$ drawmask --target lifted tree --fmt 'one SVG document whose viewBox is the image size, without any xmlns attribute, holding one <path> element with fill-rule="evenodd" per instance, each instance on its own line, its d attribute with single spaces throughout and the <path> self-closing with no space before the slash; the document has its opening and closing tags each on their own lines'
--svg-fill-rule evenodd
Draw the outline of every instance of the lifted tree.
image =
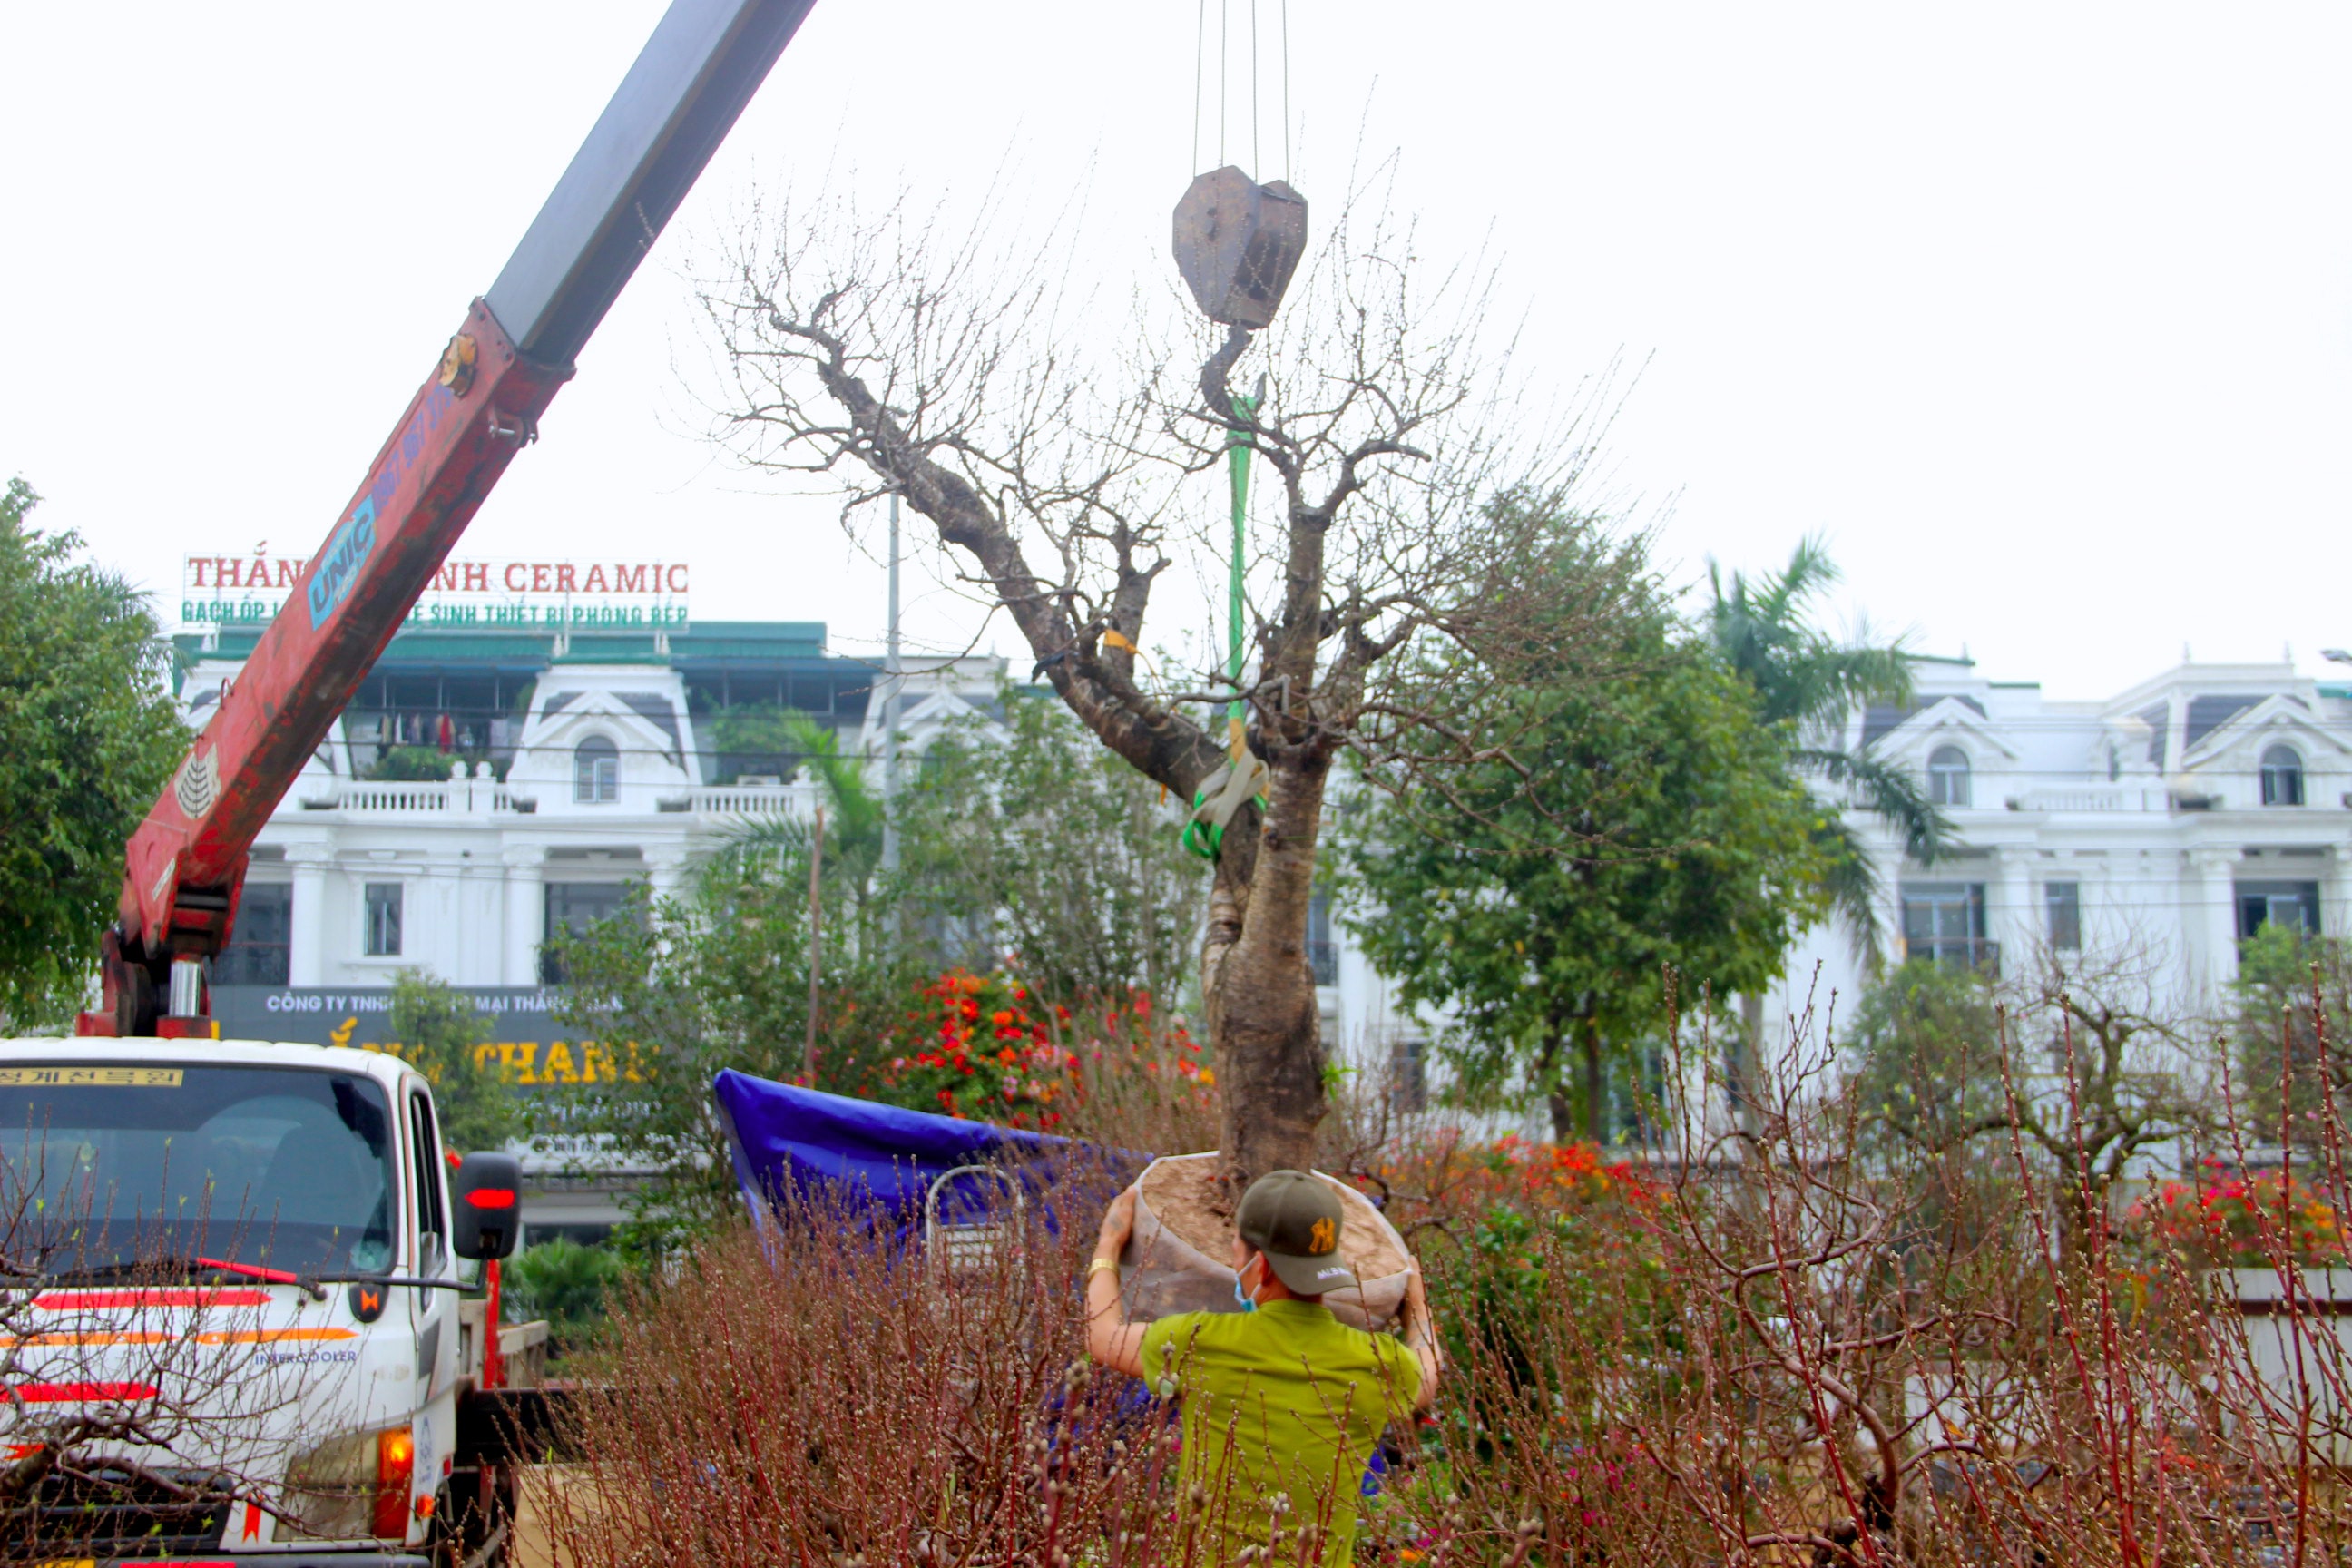
<svg viewBox="0 0 2352 1568">
<path fill-rule="evenodd" d="M 1343 211 L 1272 326 L 1231 325 L 1213 346 L 1191 325 L 1143 339 L 1123 361 L 1087 363 L 1084 301 L 1066 297 L 1046 240 L 1006 247 L 986 233 L 949 237 L 896 208 L 870 217 L 844 197 L 753 218 L 703 294 L 722 377 L 717 438 L 752 466 L 844 478 L 852 507 L 895 491 L 974 568 L 987 601 L 1009 615 L 1057 696 L 1114 753 L 1184 800 L 1231 783 L 1200 968 L 1224 1103 L 1221 1143 L 1229 1179 L 1308 1163 L 1325 1105 L 1325 1060 L 1305 947 L 1327 779 L 1342 751 L 1385 757 L 1406 731 L 1434 731 L 1445 743 L 1416 749 L 1422 763 L 1460 762 L 1506 747 L 1388 688 L 1391 655 L 1427 639 L 1482 649 L 1526 640 L 1536 598 L 1516 568 L 1542 532 L 1541 510 L 1489 506 L 1506 489 L 1556 496 L 1575 478 L 1583 458 L 1571 428 L 1531 428 L 1507 357 L 1480 352 L 1493 277 L 1475 268 L 1431 272 L 1413 254 L 1413 230 L 1380 212 Z M 1187 526 L 1212 559 L 1230 549 L 1221 527 L 1185 523 L 1205 475 L 1242 449 L 1279 481 L 1282 526 L 1251 560 L 1279 585 L 1244 609 L 1249 658 L 1186 689 L 1138 672 L 1148 604 Z M 1192 714 L 1241 704 L 1241 748 Z M 1234 384 L 1254 369 L 1256 395 L 1237 401 Z"/>
</svg>

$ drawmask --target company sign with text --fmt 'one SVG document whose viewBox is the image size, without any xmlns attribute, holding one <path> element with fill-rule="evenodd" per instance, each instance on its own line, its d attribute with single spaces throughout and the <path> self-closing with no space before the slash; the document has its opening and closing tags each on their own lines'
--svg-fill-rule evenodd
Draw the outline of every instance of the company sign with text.
<svg viewBox="0 0 2352 1568">
<path fill-rule="evenodd" d="M 688 626 L 689 564 L 658 560 L 502 561 L 451 559 L 439 567 L 412 611 L 404 629 L 466 629 L 536 631 L 683 630 Z M 265 549 L 245 553 L 189 555 L 184 561 L 179 622 L 187 629 L 260 627 L 274 620 L 285 600 L 303 585 L 306 563 L 299 558 L 272 556 Z M 305 590 L 317 617 L 321 598 L 337 596 L 331 561 Z"/>
</svg>

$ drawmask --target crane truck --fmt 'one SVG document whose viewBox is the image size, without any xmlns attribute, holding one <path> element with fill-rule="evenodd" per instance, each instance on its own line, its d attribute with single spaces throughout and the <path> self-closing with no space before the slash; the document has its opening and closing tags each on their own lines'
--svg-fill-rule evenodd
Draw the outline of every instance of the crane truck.
<svg viewBox="0 0 2352 1568">
<path fill-rule="evenodd" d="M 208 1010 L 206 964 L 229 941 L 255 837 L 574 368 L 572 363 L 805 16 L 814 0 L 674 0 L 488 291 L 472 302 L 231 687 L 129 843 L 117 920 L 102 942 L 99 1005 L 79 1016 L 74 1037 L 0 1041 L 0 1226 L 12 1433 L 0 1486 L 24 1526 L 2 1549 L 46 1561 L 488 1567 L 509 1549 L 515 1460 L 530 1406 L 503 1383 L 497 1306 L 464 1300 L 463 1272 L 510 1253 L 520 1226 L 518 1162 L 497 1152 L 446 1155 L 427 1079 L 396 1057 L 320 1046 L 222 1040 Z M 516 91 L 511 63 L 476 59 L 468 67 L 481 93 Z"/>
</svg>

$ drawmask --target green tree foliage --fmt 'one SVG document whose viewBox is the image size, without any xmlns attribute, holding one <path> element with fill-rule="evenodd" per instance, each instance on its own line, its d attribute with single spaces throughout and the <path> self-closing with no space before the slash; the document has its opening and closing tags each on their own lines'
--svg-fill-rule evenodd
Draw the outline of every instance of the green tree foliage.
<svg viewBox="0 0 2352 1568">
<path fill-rule="evenodd" d="M 1813 624 L 1816 602 L 1841 576 L 1819 539 L 1800 542 L 1785 570 L 1751 578 L 1734 571 L 1727 583 L 1711 562 L 1706 631 L 1717 655 L 1754 689 L 1765 721 L 1787 729 L 1799 764 L 1857 805 L 1899 829 L 1910 858 L 1929 863 L 1943 847 L 1949 826 L 1909 773 L 1843 744 L 1843 727 L 1857 705 L 1905 706 L 1913 701 L 1912 660 L 1900 642 L 1839 641 Z M 1845 822 L 1829 816 L 1812 830 L 1823 849 L 1820 863 L 1832 905 L 1864 965 L 1874 966 L 1883 945 L 1878 921 L 1878 872 L 1866 847 Z"/>
<path fill-rule="evenodd" d="M 1183 996 L 1192 974 L 1209 880 L 1207 865 L 1181 848 L 1181 819 L 1159 787 L 1104 748 L 1051 697 L 1007 689 L 1001 695 L 1003 737 L 970 721 L 934 742 L 908 788 L 900 813 L 903 882 L 895 893 L 938 968 L 958 963 L 982 972 L 1003 963 L 1047 1002 L 1074 1005 L 1089 996 L 1117 996 L 1139 987 L 1164 1000 Z"/>
<path fill-rule="evenodd" d="M 885 892 L 876 885 L 883 851 L 883 813 L 878 777 L 870 778 L 862 760 L 841 752 L 836 733 L 799 711 L 759 709 L 822 789 L 826 813 L 819 874 L 826 888 L 828 941 L 851 941 L 871 951 L 883 935 L 876 923 Z M 763 874 L 778 872 L 785 860 L 796 860 L 804 879 L 814 838 L 814 825 L 792 817 L 748 821 L 728 840 L 727 858 L 739 868 L 759 868 Z"/>
<path fill-rule="evenodd" d="M 804 716 L 781 705 L 770 703 L 739 703 L 721 706 L 697 723 L 704 731 L 713 750 L 726 756 L 776 759 L 780 764 L 801 754 L 803 732 L 794 721 L 806 722 Z"/>
<path fill-rule="evenodd" d="M 806 849 L 769 841 L 735 847 L 713 859 L 678 898 L 654 900 L 640 891 L 621 914 L 562 941 L 558 952 L 567 978 L 562 1016 L 593 1039 L 635 1045 L 612 1047 L 620 1073 L 572 1087 L 549 1102 L 555 1118 L 541 1130 L 587 1136 L 605 1156 L 642 1163 L 656 1173 L 634 1196 L 625 1243 L 655 1251 L 720 1222 L 740 1206 L 725 1137 L 712 1110 L 709 1085 L 722 1068 L 855 1095 L 873 1088 L 887 1046 L 882 1025 L 908 989 L 908 975 L 889 953 L 850 940 L 852 896 L 846 880 L 826 879 L 822 898 L 828 932 L 819 975 L 816 1071 L 803 1073 L 809 1008 L 809 871 Z"/>
<path fill-rule="evenodd" d="M 2352 1027 L 2352 948 L 2342 941 L 2270 922 L 2242 944 L 2229 1024 L 2237 1079 L 2235 1097 L 2261 1138 L 2304 1144 L 2319 1142 L 2316 1116 L 2331 1100 L 2338 1122 L 2352 1119 L 2352 1054 L 2345 1038 Z M 2283 1121 L 2282 1110 L 2291 1107 L 2296 1117 L 2292 1124 Z M 2316 1025 L 2326 1022 L 2325 1038 Z"/>
<path fill-rule="evenodd" d="M 2136 1157 L 2175 1138 L 2210 1134 L 2217 1108 L 2203 1090 L 2203 1047 L 2163 1002 L 2171 976 L 2136 953 L 2071 954 L 2045 952 L 2013 956 L 1997 988 L 1990 975 L 1918 960 L 1881 977 L 1864 994 L 1852 1037 L 1863 1049 L 1856 1081 L 1860 1110 L 1878 1130 L 1877 1152 L 1891 1156 L 1904 1143 L 1942 1166 L 1948 1192 L 1972 1184 L 1950 1173 L 1990 1144 L 2006 1159 L 2011 1141 L 2054 1185 L 2061 1253 L 2079 1256 L 2110 1213 L 2109 1195 L 2129 1174 Z"/>
<path fill-rule="evenodd" d="M 452 762 L 462 760 L 434 746 L 401 745 L 389 748 L 365 773 L 373 780 L 387 782 L 436 782 L 449 779 Z"/>
<path fill-rule="evenodd" d="M 43 534 L 26 521 L 39 498 L 22 479 L 11 479 L 0 496 L 0 814 L 7 824 L 0 837 L 0 1031 L 55 1026 L 78 1005 L 117 905 L 126 842 L 170 776 L 188 740 L 171 695 L 172 652 L 144 596 L 116 574 L 74 559 L 80 542 L 73 533 Z"/>
<path fill-rule="evenodd" d="M 434 1086 L 434 1099 L 445 1143 L 462 1152 L 498 1149 L 521 1134 L 525 1121 L 512 1091 L 495 1068 L 478 1063 L 474 1047 L 488 1038 L 490 1024 L 464 992 L 419 970 L 405 970 L 395 975 L 390 1022 L 398 1054 L 418 1068 Z"/>
<path fill-rule="evenodd" d="M 892 1047 L 887 1028 L 914 983 L 908 959 L 889 942 L 876 879 L 882 839 L 879 798 L 855 760 L 841 755 L 834 735 L 802 714 L 775 714 L 772 738 L 789 743 L 825 788 L 827 815 L 821 849 L 812 824 L 791 820 L 749 824 L 700 868 L 680 897 L 655 900 L 641 889 L 619 915 L 552 944 L 567 981 L 562 1016 L 590 1037 L 607 1042 L 624 1068 L 551 1100 L 540 1131 L 581 1135 L 656 1173 L 633 1197 L 624 1245 L 657 1252 L 726 1218 L 739 1203 L 723 1132 L 712 1110 L 709 1086 L 723 1068 L 853 1095 L 874 1092 Z M 820 943 L 814 1072 L 809 1073 L 811 857 L 818 860 Z"/>
<path fill-rule="evenodd" d="M 1444 1048 L 1466 1088 L 1501 1089 L 1519 1079 L 1548 1103 L 1556 1134 L 1566 1138 L 1580 1121 L 1596 1140 L 1602 1134 L 1606 1066 L 1659 1028 L 1666 974 L 1676 974 L 1684 1002 L 1763 984 L 1792 936 L 1818 915 L 1817 811 L 1798 777 L 1784 728 L 1760 720 L 1748 686 L 1681 630 L 1664 591 L 1643 574 L 1641 593 L 1612 593 L 1612 626 L 1596 626 L 1585 586 L 1596 576 L 1624 582 L 1626 547 L 1565 520 L 1561 549 L 1538 567 L 1559 579 L 1549 603 L 1577 607 L 1577 637 L 1532 636 L 1527 658 L 1512 668 L 1432 664 L 1425 678 L 1458 705 L 1475 691 L 1462 730 L 1495 738 L 1488 761 L 1419 772 L 1406 786 L 1375 791 L 1341 833 L 1341 860 L 1357 896 L 1349 920 L 1377 967 L 1398 980 L 1402 1000 L 1446 1009 Z M 1581 1083 L 1566 1076 L 1571 1058 L 1582 1058 Z"/>
<path fill-rule="evenodd" d="M 604 1324 L 608 1297 L 627 1278 L 626 1263 L 617 1251 L 560 1238 L 530 1246 L 507 1263 L 502 1272 L 503 1314 L 509 1321 L 548 1321 L 554 1352 L 561 1355 L 579 1350 Z"/>
<path fill-rule="evenodd" d="M 1896 1139 L 1938 1152 L 1955 1147 L 2002 1112 L 2006 1096 L 2000 1079 L 2000 1028 L 1995 996 L 1982 972 L 1916 959 L 1883 974 L 1864 989 L 1843 1044 L 1859 1058 L 1853 1079 L 1864 1113 L 1878 1129 Z"/>
<path fill-rule="evenodd" d="M 577 1133 L 659 1173 L 635 1202 L 628 1243 L 658 1247 L 733 1214 L 739 1202 L 722 1132 L 710 1110 L 709 1083 L 721 1068 L 937 1109 L 936 1083 L 891 1062 L 927 1047 L 908 1032 L 929 1005 L 921 988 L 959 962 L 992 973 L 1001 954 L 1016 955 L 1016 982 L 1043 1005 L 1096 995 L 1128 1005 L 1132 987 L 1165 992 L 1186 982 L 1206 873 L 1182 855 L 1156 791 L 1044 700 L 1008 693 L 1003 741 L 963 731 L 941 740 L 908 781 L 899 876 L 881 871 L 878 777 L 838 752 L 831 734 L 802 719 L 791 728 L 792 747 L 824 785 L 827 807 L 820 898 L 823 922 L 814 1075 L 803 1074 L 809 1013 L 810 825 L 793 820 L 747 828 L 674 899 L 652 900 L 560 944 L 568 1021 L 596 1040 L 637 1043 L 626 1072 L 562 1096 L 547 1130 Z"/>
</svg>

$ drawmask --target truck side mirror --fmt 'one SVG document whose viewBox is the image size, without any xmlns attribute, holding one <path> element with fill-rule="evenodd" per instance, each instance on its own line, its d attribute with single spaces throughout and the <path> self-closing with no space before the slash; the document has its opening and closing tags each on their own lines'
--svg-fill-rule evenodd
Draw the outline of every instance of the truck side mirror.
<svg viewBox="0 0 2352 1568">
<path fill-rule="evenodd" d="M 513 1155 L 493 1152 L 466 1154 L 452 1177 L 452 1247 L 457 1257 L 470 1260 L 503 1259 L 514 1251 L 520 1229 L 520 1194 L 521 1173 L 519 1161 Z"/>
</svg>

